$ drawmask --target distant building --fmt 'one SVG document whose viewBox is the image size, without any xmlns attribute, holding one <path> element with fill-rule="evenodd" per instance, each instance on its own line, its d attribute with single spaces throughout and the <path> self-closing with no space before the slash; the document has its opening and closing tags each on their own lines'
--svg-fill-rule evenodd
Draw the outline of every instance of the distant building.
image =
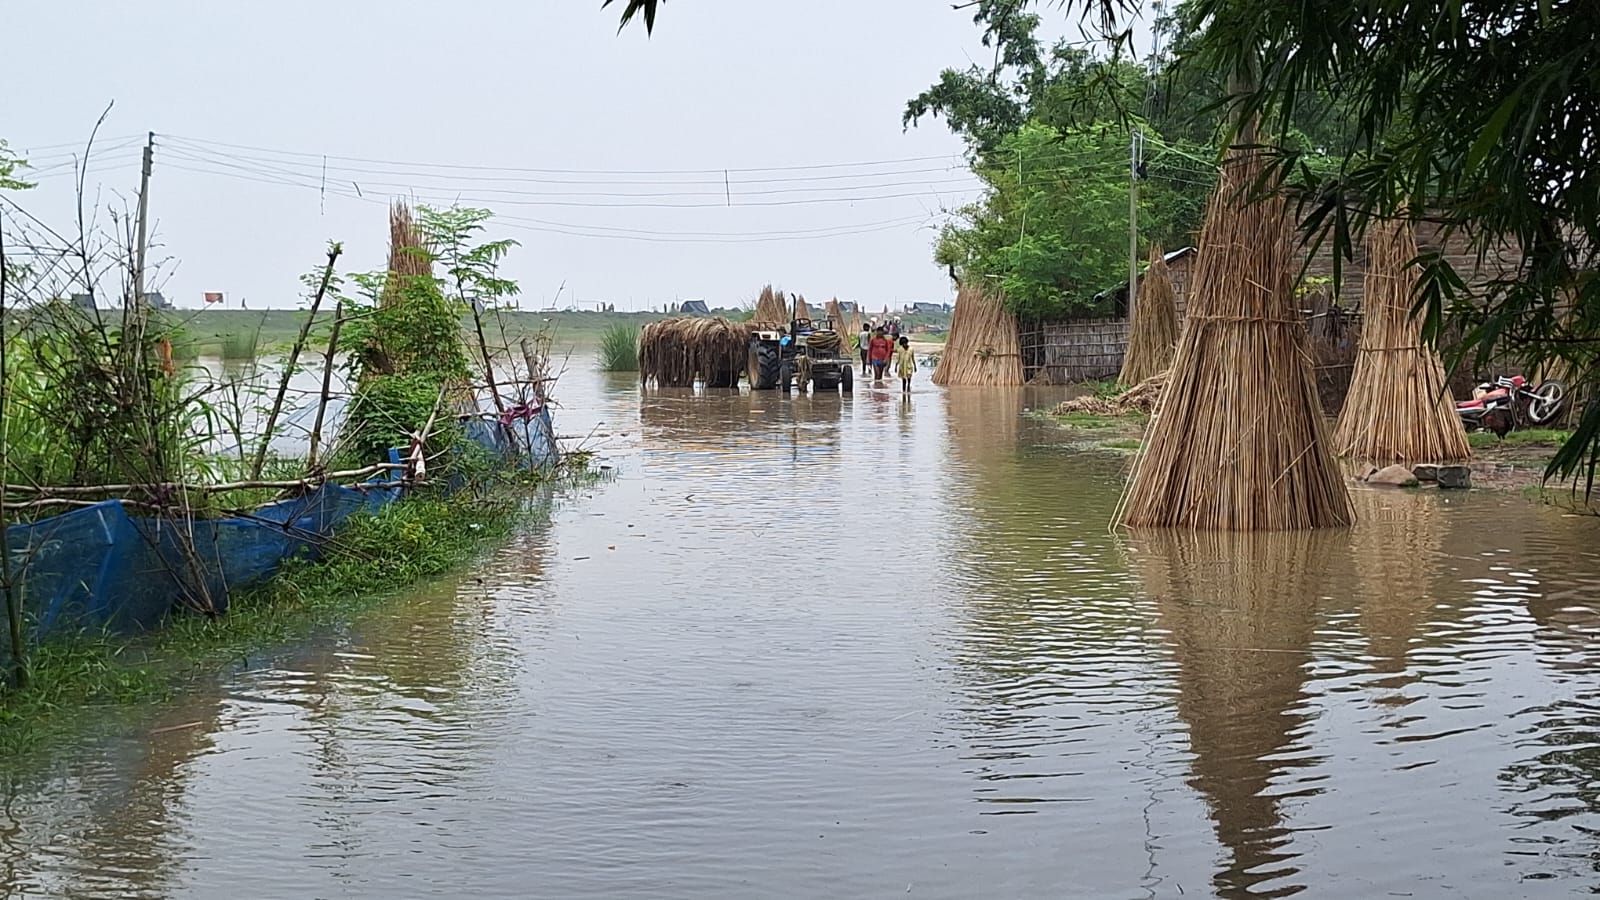
<svg viewBox="0 0 1600 900">
<path fill-rule="evenodd" d="M 93 294 L 72 294 L 71 299 L 72 305 L 80 309 L 88 311 L 94 311 L 96 306 Z"/>
<path fill-rule="evenodd" d="M 687 300 L 680 303 L 677 311 L 681 314 L 688 315 L 709 315 L 710 311 L 705 301 L 701 300 Z"/>
<path fill-rule="evenodd" d="M 949 313 L 952 309 L 951 304 L 945 303 L 919 302 L 915 302 L 905 306 L 905 312 L 912 314 L 936 314 Z"/>
<path fill-rule="evenodd" d="M 146 302 L 151 309 L 162 310 L 171 309 L 172 307 L 169 301 L 159 292 L 149 292 L 144 295 Z"/>
<path fill-rule="evenodd" d="M 859 308 L 858 303 L 851 301 L 839 301 L 838 304 L 840 313 L 846 315 L 857 312 Z"/>
<path fill-rule="evenodd" d="M 1164 254 L 1175 296 L 1175 304 L 1180 320 L 1185 316 L 1193 267 L 1197 254 L 1196 248 L 1190 246 Z M 1127 291 L 1128 286 L 1125 281 L 1094 295 L 1094 302 L 1100 309 L 1098 314 L 1126 318 L 1128 314 Z M 1137 279 L 1142 283 L 1146 266 L 1142 266 Z"/>
</svg>

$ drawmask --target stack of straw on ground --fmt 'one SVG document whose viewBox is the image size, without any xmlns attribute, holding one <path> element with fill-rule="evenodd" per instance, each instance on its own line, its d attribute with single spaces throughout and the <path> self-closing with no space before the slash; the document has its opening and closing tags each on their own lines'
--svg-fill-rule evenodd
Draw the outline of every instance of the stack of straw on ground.
<svg viewBox="0 0 1600 900">
<path fill-rule="evenodd" d="M 1304 326 L 1293 299 L 1294 272 L 1298 271 L 1283 194 L 1255 195 L 1265 182 L 1266 163 L 1258 151 L 1233 150 L 1225 162 L 1205 217 L 1189 311 L 1167 388 L 1124 497 L 1120 519 L 1127 525 L 1239 531 L 1303 529 L 1346 526 L 1354 519 L 1348 492 L 1330 445 L 1308 359 Z"/>
<path fill-rule="evenodd" d="M 1120 416 L 1134 413 L 1149 414 L 1156 412 L 1159 402 L 1168 382 L 1169 372 L 1163 371 L 1114 397 L 1087 395 L 1062 402 L 1055 409 L 1055 415 L 1084 414 L 1107 416 Z"/>
<path fill-rule="evenodd" d="M 1412 316 L 1415 278 L 1408 267 L 1418 255 L 1413 227 L 1406 223 L 1374 222 L 1367 233 L 1368 265 L 1364 287 L 1364 319 L 1352 381 L 1332 438 L 1338 455 L 1369 462 L 1435 462 L 1464 460 L 1470 456 L 1470 445 L 1447 388 L 1445 370 L 1437 353 L 1423 343 L 1420 321 Z"/>
<path fill-rule="evenodd" d="M 1136 385 L 1170 368 L 1179 336 L 1179 329 L 1174 290 L 1161 248 L 1153 245 L 1149 264 L 1134 301 L 1133 319 L 1130 325 L 1129 344 L 1118 381 L 1125 385 Z"/>
<path fill-rule="evenodd" d="M 1019 385 L 1023 383 L 1020 347 L 1017 323 L 999 296 L 986 294 L 977 288 L 962 286 L 953 313 L 948 339 L 932 380 L 935 384 L 954 386 L 987 385 Z"/>
<path fill-rule="evenodd" d="M 659 387 L 692 387 L 698 380 L 713 388 L 737 387 L 739 378 L 747 365 L 752 326 L 722 318 L 680 317 L 649 323 L 641 330 L 638 353 L 641 383 L 653 382 Z"/>
<path fill-rule="evenodd" d="M 770 327 L 787 326 L 790 321 L 790 314 L 787 302 L 782 292 L 776 290 L 769 284 L 763 288 L 759 296 L 751 321 L 753 323 Z"/>
</svg>

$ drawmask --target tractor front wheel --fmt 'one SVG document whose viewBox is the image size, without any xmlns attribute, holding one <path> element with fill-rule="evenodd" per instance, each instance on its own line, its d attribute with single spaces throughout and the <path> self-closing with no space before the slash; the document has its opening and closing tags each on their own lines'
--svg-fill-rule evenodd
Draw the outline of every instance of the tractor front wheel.
<svg viewBox="0 0 1600 900">
<path fill-rule="evenodd" d="M 778 387 L 780 372 L 780 348 L 774 343 L 757 341 L 752 343 L 749 353 L 747 377 L 753 390 L 771 390 Z"/>
<path fill-rule="evenodd" d="M 793 368 L 789 361 L 785 360 L 779 363 L 777 378 L 777 386 L 783 393 L 788 393 L 792 390 L 793 374 Z"/>
</svg>

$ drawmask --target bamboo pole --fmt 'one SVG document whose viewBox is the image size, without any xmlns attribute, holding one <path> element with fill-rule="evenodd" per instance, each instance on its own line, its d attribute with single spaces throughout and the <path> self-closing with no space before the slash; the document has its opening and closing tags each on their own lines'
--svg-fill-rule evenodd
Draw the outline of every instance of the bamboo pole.
<svg viewBox="0 0 1600 900">
<path fill-rule="evenodd" d="M 333 277 L 335 264 L 342 252 L 342 244 L 334 243 L 329 247 L 327 260 L 318 289 L 315 294 L 307 317 L 293 345 L 272 407 L 266 422 L 259 447 L 251 471 L 252 477 L 259 479 L 282 406 L 301 351 L 306 342 L 320 304 L 325 295 Z"/>
<path fill-rule="evenodd" d="M 28 682 L 27 656 L 23 638 L 21 598 L 17 596 L 16 586 L 12 571 L 8 531 L 4 517 L 0 515 L 0 589 L 4 595 L 13 669 L 13 682 L 17 688 L 26 687 Z M 4 432 L 4 413 L 9 377 L 5 328 L 9 282 L 9 266 L 5 255 L 3 218 L 0 218 L 0 510 L 6 507 L 5 476 L 9 474 L 9 438 Z"/>
<path fill-rule="evenodd" d="M 401 464 L 379 463 L 358 469 L 329 473 L 326 477 L 279 480 L 250 479 L 209 485 L 176 483 L 144 484 L 119 484 L 76 486 L 43 486 L 8 484 L 0 487 L 0 491 L 37 496 L 80 497 L 141 491 L 162 492 L 220 493 L 249 489 L 288 489 L 317 486 L 332 481 L 370 476 L 386 471 L 406 468 Z"/>
<path fill-rule="evenodd" d="M 335 360 L 344 313 L 343 296 L 336 297 L 336 307 L 325 358 L 325 363 L 317 413 L 310 436 L 306 468 L 308 472 L 314 471 L 317 465 L 327 404 L 331 396 L 331 386 Z"/>
</svg>

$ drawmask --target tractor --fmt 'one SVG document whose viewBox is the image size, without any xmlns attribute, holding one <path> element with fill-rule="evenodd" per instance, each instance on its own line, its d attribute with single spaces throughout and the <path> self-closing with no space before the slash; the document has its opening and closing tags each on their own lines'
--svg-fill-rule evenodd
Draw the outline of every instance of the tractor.
<svg viewBox="0 0 1600 900">
<path fill-rule="evenodd" d="M 853 392 L 854 361 L 846 355 L 843 337 L 835 329 L 831 317 L 818 321 L 798 317 L 798 301 L 791 300 L 789 327 L 772 330 L 758 330 L 752 334 L 748 359 L 748 378 L 753 390 L 781 389 L 785 393 L 790 392 L 797 380 L 802 391 L 809 387 L 819 392 L 838 390 L 845 394 Z"/>
</svg>

